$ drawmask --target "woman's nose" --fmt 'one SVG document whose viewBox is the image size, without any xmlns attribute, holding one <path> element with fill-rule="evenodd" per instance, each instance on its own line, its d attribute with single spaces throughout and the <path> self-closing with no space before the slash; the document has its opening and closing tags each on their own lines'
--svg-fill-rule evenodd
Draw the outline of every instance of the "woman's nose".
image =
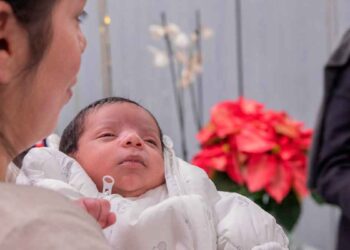
<svg viewBox="0 0 350 250">
<path fill-rule="evenodd" d="M 122 144 L 124 147 L 133 147 L 142 148 L 144 144 L 143 143 L 142 139 L 135 133 L 131 133 L 124 136 Z"/>
</svg>

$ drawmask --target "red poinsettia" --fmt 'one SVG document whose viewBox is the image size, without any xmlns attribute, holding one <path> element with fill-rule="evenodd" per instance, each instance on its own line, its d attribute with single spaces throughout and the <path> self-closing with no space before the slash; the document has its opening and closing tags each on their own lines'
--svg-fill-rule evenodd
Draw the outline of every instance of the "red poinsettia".
<svg viewBox="0 0 350 250">
<path fill-rule="evenodd" d="M 306 154 L 309 148 L 312 134 L 311 130 L 305 130 L 302 123 L 293 120 L 285 113 L 265 110 L 263 105 L 254 101 L 241 98 L 237 101 L 223 101 L 212 108 L 210 122 L 198 133 L 197 137 L 201 145 L 201 151 L 194 157 L 192 162 L 206 171 L 210 176 L 217 171 L 224 172 L 237 184 L 246 186 L 250 193 L 265 190 L 277 203 L 281 203 L 288 193 L 294 190 L 301 199 L 309 193 L 306 187 L 306 165 L 307 161 Z"/>
</svg>

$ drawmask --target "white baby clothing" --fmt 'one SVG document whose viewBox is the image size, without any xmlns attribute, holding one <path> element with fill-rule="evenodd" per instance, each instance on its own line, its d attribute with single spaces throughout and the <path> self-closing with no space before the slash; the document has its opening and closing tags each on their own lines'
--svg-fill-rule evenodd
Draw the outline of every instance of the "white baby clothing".
<svg viewBox="0 0 350 250">
<path fill-rule="evenodd" d="M 103 231 L 113 249 L 134 250 L 144 249 L 157 250 L 190 250 L 283 250 L 288 249 L 288 239 L 282 229 L 276 222 L 274 218 L 250 200 L 236 193 L 218 192 L 212 182 L 204 171 L 176 157 L 171 144 L 168 140 L 164 151 L 165 184 L 149 191 L 138 197 L 132 198 L 125 198 L 117 194 L 110 195 L 99 192 L 94 183 L 79 164 L 73 159 L 55 149 L 49 148 L 40 148 L 32 149 L 24 159 L 22 169 L 17 179 L 17 183 L 44 187 L 55 190 L 73 199 L 81 197 L 103 198 L 111 201 L 111 210 L 117 214 L 117 222 Z"/>
</svg>

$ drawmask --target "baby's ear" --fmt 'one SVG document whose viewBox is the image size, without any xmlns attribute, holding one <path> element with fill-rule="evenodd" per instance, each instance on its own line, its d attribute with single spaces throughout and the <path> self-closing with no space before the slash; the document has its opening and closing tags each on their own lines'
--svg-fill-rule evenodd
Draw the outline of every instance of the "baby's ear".
<svg viewBox="0 0 350 250">
<path fill-rule="evenodd" d="M 69 154 L 65 154 L 68 155 L 70 157 L 75 159 L 75 153 L 67 153 Z"/>
<path fill-rule="evenodd" d="M 28 59 L 29 45 L 28 34 L 18 22 L 13 12 L 12 8 L 9 4 L 4 1 L 0 1 L 0 84 L 5 84 L 18 75 L 18 70 L 24 66 Z"/>
</svg>

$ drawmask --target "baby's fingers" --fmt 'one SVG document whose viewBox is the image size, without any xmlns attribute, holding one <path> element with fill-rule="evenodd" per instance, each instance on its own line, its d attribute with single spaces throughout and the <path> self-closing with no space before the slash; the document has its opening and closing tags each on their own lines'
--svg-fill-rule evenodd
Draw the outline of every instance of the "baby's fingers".
<svg viewBox="0 0 350 250">
<path fill-rule="evenodd" d="M 115 223 L 116 219 L 115 214 L 111 212 L 110 211 L 110 205 L 109 201 L 105 200 L 99 200 L 100 208 L 100 213 L 98 219 L 97 219 L 99 223 L 102 228 L 105 228 Z"/>
<path fill-rule="evenodd" d="M 103 225 L 100 226 L 103 228 L 103 229 L 108 227 L 112 225 L 116 222 L 116 217 L 115 213 L 111 212 L 110 211 L 107 217 L 106 223 Z"/>
<path fill-rule="evenodd" d="M 89 198 L 84 198 L 80 200 L 81 204 L 82 202 L 87 212 L 98 221 L 99 221 L 100 212 L 101 208 L 100 200 Z"/>
<path fill-rule="evenodd" d="M 82 198 L 78 200 L 77 199 L 76 203 L 94 218 L 95 218 L 101 227 L 103 229 L 115 223 L 116 219 L 116 215 L 114 213 L 110 212 L 110 205 L 109 201 L 101 199 L 86 198 Z"/>
</svg>

